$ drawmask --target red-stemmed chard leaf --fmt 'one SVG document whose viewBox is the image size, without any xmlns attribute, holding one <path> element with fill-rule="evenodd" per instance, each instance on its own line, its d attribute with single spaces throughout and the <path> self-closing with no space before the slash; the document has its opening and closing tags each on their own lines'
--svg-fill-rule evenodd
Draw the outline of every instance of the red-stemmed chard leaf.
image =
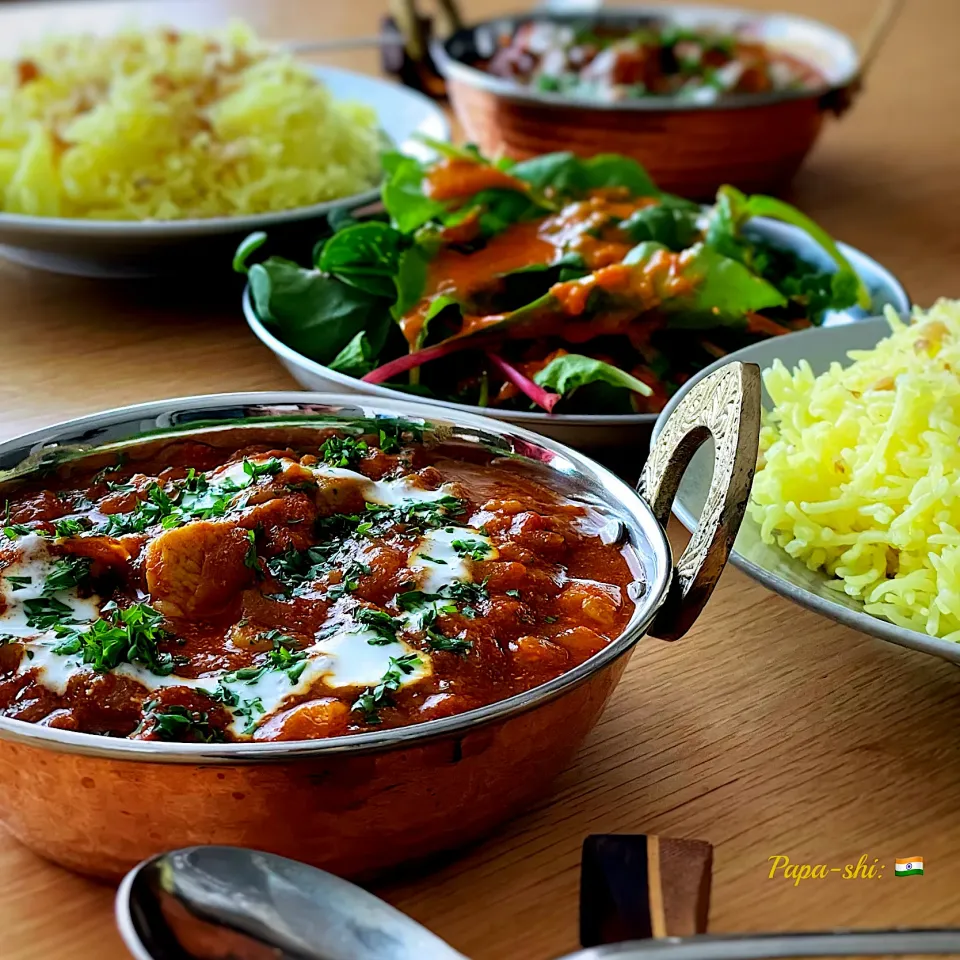
<svg viewBox="0 0 960 960">
<path fill-rule="evenodd" d="M 480 346 L 476 338 L 452 338 L 436 345 L 401 356 L 373 370 L 362 378 L 363 382 L 374 383 L 382 383 L 398 375 L 455 352 Z"/>
<path fill-rule="evenodd" d="M 496 355 L 488 351 L 486 355 L 491 365 L 506 379 L 536 404 L 544 409 L 549 413 L 561 398 L 560 394 L 546 390 L 527 377 L 519 370 Z"/>
</svg>

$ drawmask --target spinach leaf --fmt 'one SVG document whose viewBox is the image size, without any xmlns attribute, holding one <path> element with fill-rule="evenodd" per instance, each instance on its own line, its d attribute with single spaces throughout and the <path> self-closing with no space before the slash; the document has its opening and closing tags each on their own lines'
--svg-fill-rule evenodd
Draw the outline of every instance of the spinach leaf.
<svg viewBox="0 0 960 960">
<path fill-rule="evenodd" d="M 791 250 L 776 246 L 754 236 L 749 237 L 752 247 L 751 268 L 801 307 L 813 323 L 820 322 L 826 310 L 844 310 L 857 304 L 857 287 L 856 278 L 845 272 L 822 269 L 804 260 Z"/>
<path fill-rule="evenodd" d="M 374 369 L 376 357 L 366 332 L 360 331 L 337 355 L 328 365 L 330 369 L 344 374 L 359 379 Z"/>
<path fill-rule="evenodd" d="M 345 283 L 386 299 L 392 300 L 396 293 L 394 278 L 397 274 L 406 243 L 405 237 L 395 229 L 383 223 L 372 221 L 348 226 L 336 233 L 325 242 L 320 250 L 317 265 L 320 270 L 334 275 Z"/>
<path fill-rule="evenodd" d="M 425 313 L 419 334 L 413 346 L 418 348 L 425 343 L 429 332 L 429 328 L 432 320 L 449 307 L 455 307 L 459 309 L 461 305 L 457 299 L 445 294 L 438 294 L 432 299 Z"/>
<path fill-rule="evenodd" d="M 426 286 L 428 267 L 430 258 L 426 249 L 415 243 L 400 254 L 393 277 L 395 301 L 392 310 L 393 318 L 401 318 L 421 300 Z"/>
<path fill-rule="evenodd" d="M 652 391 L 646 384 L 615 366 L 589 357 L 577 354 L 566 354 L 556 358 L 534 376 L 534 380 L 538 385 L 552 389 L 566 398 L 583 386 L 593 383 L 604 383 L 647 396 L 651 395 Z"/>
<path fill-rule="evenodd" d="M 465 160 L 491 166 L 490 160 L 483 156 L 475 144 L 470 143 L 459 145 L 439 140 L 420 134 L 414 134 L 416 139 L 433 150 L 440 155 L 453 159 Z"/>
<path fill-rule="evenodd" d="M 772 197 L 757 194 L 748 197 L 732 186 L 726 185 L 719 188 L 716 206 L 711 214 L 705 241 L 720 252 L 750 265 L 750 241 L 740 235 L 741 227 L 753 216 L 763 216 L 798 227 L 814 240 L 834 260 L 839 276 L 837 291 L 842 294 L 853 287 L 856 291 L 856 301 L 863 309 L 869 309 L 871 302 L 870 294 L 862 280 L 827 232 L 814 221 L 791 205 Z"/>
<path fill-rule="evenodd" d="M 782 306 L 788 301 L 777 289 L 736 260 L 722 255 L 705 244 L 697 244 L 692 249 L 682 272 L 693 284 L 692 295 L 665 301 L 660 308 L 671 315 L 670 324 L 673 328 L 707 329 L 723 325 L 740 325 L 748 312 L 756 312 L 769 307 Z"/>
<path fill-rule="evenodd" d="M 445 203 L 427 197 L 423 190 L 423 182 L 427 167 L 414 157 L 392 152 L 384 155 L 383 162 L 387 177 L 381 192 L 382 200 L 396 229 L 404 233 L 410 233 L 447 210 Z"/>
<path fill-rule="evenodd" d="M 633 159 L 615 154 L 599 154 L 584 160 L 569 152 L 558 152 L 532 158 L 513 165 L 508 172 L 539 190 L 550 188 L 558 194 L 574 197 L 585 193 L 589 190 L 610 187 L 626 187 L 632 196 L 659 196 L 660 192 L 642 166 Z"/>
<path fill-rule="evenodd" d="M 693 244 L 701 232 L 697 222 L 700 215 L 699 207 L 684 200 L 665 196 L 660 204 L 640 208 L 619 224 L 619 229 L 624 232 L 631 242 L 655 241 L 675 252 L 680 252 Z"/>
<path fill-rule="evenodd" d="M 468 200 L 466 206 L 454 216 L 445 217 L 444 222 L 449 225 L 458 221 L 478 210 L 480 234 L 486 238 L 501 232 L 515 223 L 543 215 L 547 211 L 528 194 L 503 188 L 491 188 L 480 191 Z"/>
<path fill-rule="evenodd" d="M 375 355 L 382 349 L 391 325 L 390 315 L 383 299 L 315 270 L 305 269 L 290 261 L 277 257 L 271 258 L 250 268 L 249 280 L 252 297 L 257 314 L 264 322 L 277 328 L 280 338 L 295 350 L 321 363 L 329 363 L 361 331 L 366 331 Z"/>
</svg>

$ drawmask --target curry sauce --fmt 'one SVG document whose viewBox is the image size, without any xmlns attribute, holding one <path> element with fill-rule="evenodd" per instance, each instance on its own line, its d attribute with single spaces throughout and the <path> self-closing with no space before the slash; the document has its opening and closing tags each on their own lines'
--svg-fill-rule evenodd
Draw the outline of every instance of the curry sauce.
<svg viewBox="0 0 960 960">
<path fill-rule="evenodd" d="M 300 740 L 406 725 L 459 713 L 512 696 L 558 676 L 599 651 L 622 632 L 635 609 L 627 590 L 635 578 L 626 550 L 602 535 L 603 521 L 590 506 L 559 495 L 514 461 L 460 459 L 388 430 L 365 436 L 321 435 L 319 440 L 225 446 L 192 439 L 175 440 L 115 462 L 77 461 L 9 490 L 0 548 L 0 715 L 53 727 L 119 737 L 169 741 Z"/>
</svg>

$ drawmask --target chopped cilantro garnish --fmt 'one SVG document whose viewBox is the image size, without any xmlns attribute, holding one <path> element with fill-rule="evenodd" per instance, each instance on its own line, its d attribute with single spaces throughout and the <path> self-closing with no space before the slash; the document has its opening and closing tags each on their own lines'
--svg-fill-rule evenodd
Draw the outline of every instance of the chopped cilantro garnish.
<svg viewBox="0 0 960 960">
<path fill-rule="evenodd" d="M 407 500 L 395 505 L 385 505 L 373 503 L 366 503 L 367 515 L 372 515 L 374 523 L 379 527 L 402 525 L 416 530 L 431 529 L 449 526 L 452 519 L 467 512 L 464 501 L 449 495 L 444 495 L 435 500 Z"/>
<path fill-rule="evenodd" d="M 322 460 L 329 465 L 337 467 L 350 467 L 363 458 L 368 448 L 366 442 L 349 437 L 343 438 L 331 437 L 320 447 L 320 455 Z"/>
<path fill-rule="evenodd" d="M 367 564 L 360 561 L 350 561 L 342 572 L 342 578 L 340 582 L 329 587 L 326 593 L 330 599 L 337 600 L 349 592 L 355 591 L 359 586 L 359 576 L 372 574 L 372 568 Z"/>
<path fill-rule="evenodd" d="M 49 597 L 59 591 L 66 590 L 84 582 L 89 578 L 92 562 L 91 558 L 68 556 L 57 561 L 52 572 L 45 579 L 42 593 L 44 597 Z"/>
<path fill-rule="evenodd" d="M 389 659 L 390 666 L 376 686 L 366 688 L 354 703 L 351 709 L 362 713 L 366 722 L 372 725 L 381 722 L 379 711 L 382 707 L 390 705 L 392 701 L 390 694 L 400 688 L 404 674 L 411 674 L 421 662 L 420 657 L 415 652 Z"/>
<path fill-rule="evenodd" d="M 253 666 L 240 668 L 234 671 L 224 674 L 221 679 L 221 683 L 226 684 L 246 683 L 251 684 L 257 681 L 270 667 L 265 666 Z"/>
<path fill-rule="evenodd" d="M 176 526 L 176 521 L 166 524 L 167 518 L 173 516 L 176 506 L 171 496 L 158 484 L 154 483 L 148 489 L 146 499 L 138 500 L 133 510 L 125 513 L 117 513 L 109 515 L 105 523 L 99 528 L 99 532 L 109 536 L 115 536 L 132 533 L 141 533 L 154 525 L 163 523 L 169 526 Z"/>
<path fill-rule="evenodd" d="M 247 530 L 246 534 L 249 541 L 246 554 L 244 558 L 244 565 L 249 568 L 257 572 L 261 572 L 261 567 L 259 558 L 257 554 L 256 541 L 256 536 L 254 530 Z"/>
<path fill-rule="evenodd" d="M 128 455 L 124 452 L 120 452 L 115 463 L 104 467 L 91 477 L 91 483 L 96 484 L 104 481 L 109 476 L 121 470 L 128 460 Z"/>
<path fill-rule="evenodd" d="M 373 645 L 385 645 L 396 642 L 398 632 L 404 628 L 404 621 L 392 617 L 384 611 L 369 607 L 358 607 L 354 612 L 354 616 L 358 623 L 362 624 L 375 634 L 377 638 L 367 641 Z"/>
<path fill-rule="evenodd" d="M 207 713 L 188 709 L 179 705 L 172 705 L 157 709 L 156 701 L 145 704 L 146 713 L 144 723 L 152 721 L 154 731 L 158 738 L 165 741 L 223 742 L 223 732 L 212 726 Z"/>
<path fill-rule="evenodd" d="M 271 641 L 273 646 L 267 655 L 267 664 L 271 669 L 287 671 L 292 683 L 297 682 L 306 666 L 307 653 L 300 649 L 297 639 L 284 634 L 278 630 L 271 630 L 260 635 L 262 639 Z"/>
<path fill-rule="evenodd" d="M 20 536 L 26 535 L 32 532 L 32 528 L 28 525 L 24 524 L 14 524 L 10 522 L 10 502 L 8 498 L 5 502 L 3 522 L 3 532 L 6 537 L 12 541 L 16 539 Z"/>
<path fill-rule="evenodd" d="M 460 654 L 466 654 L 473 648 L 473 642 L 467 639 L 448 637 L 437 630 L 430 628 L 426 632 L 427 641 L 432 650 Z"/>
<path fill-rule="evenodd" d="M 476 561 L 482 561 L 491 551 L 490 546 L 482 540 L 463 539 L 452 540 L 451 545 L 460 557 L 466 557 Z"/>
<path fill-rule="evenodd" d="M 549 615 L 542 618 L 545 623 L 553 623 L 558 621 L 559 617 L 555 616 L 549 616 Z"/>
<path fill-rule="evenodd" d="M 169 636 L 163 628 L 164 616 L 158 611 L 143 602 L 120 609 L 114 601 L 103 606 L 101 618 L 88 625 L 77 625 L 63 619 L 49 624 L 63 640 L 52 652 L 62 655 L 82 654 L 83 662 L 92 666 L 95 671 L 106 672 L 125 662 L 142 664 L 152 672 L 162 676 L 170 674 L 177 664 L 172 655 L 159 651 L 158 644 Z M 52 605 L 60 602 L 50 598 L 45 598 L 40 601 Z M 72 614 L 72 610 L 64 604 L 60 605 L 66 614 Z"/>
<path fill-rule="evenodd" d="M 75 624 L 74 613 L 73 609 L 65 603 L 53 597 L 46 596 L 38 598 L 25 600 L 23 604 L 26 614 L 27 627 L 43 631 L 54 629 L 63 624 Z"/>
<path fill-rule="evenodd" d="M 264 476 L 273 476 L 281 472 L 283 468 L 282 462 L 276 458 L 270 458 L 261 462 L 256 462 L 245 459 L 242 462 L 242 468 L 249 479 L 246 485 L 250 485 L 254 483 L 260 478 Z"/>
<path fill-rule="evenodd" d="M 222 516 L 227 513 L 236 492 L 233 484 L 228 484 L 229 489 L 211 485 L 203 473 L 190 468 L 183 482 L 177 510 L 174 515 L 176 522 Z"/>
<path fill-rule="evenodd" d="M 18 537 L 28 535 L 34 532 L 34 528 L 26 524 L 8 524 L 3 527 L 4 535 L 11 540 L 16 540 Z"/>
<path fill-rule="evenodd" d="M 378 437 L 380 450 L 386 454 L 396 453 L 400 448 L 400 432 L 395 425 L 391 428 L 380 428 Z"/>
<path fill-rule="evenodd" d="M 7 574 L 3 576 L 7 582 L 11 584 L 14 592 L 32 584 L 32 578 L 28 576 L 19 576 Z"/>
<path fill-rule="evenodd" d="M 418 554 L 418 558 L 434 564 L 441 565 L 447 565 L 447 561 L 441 558 L 436 558 L 426 554 L 421 553 Z"/>
<path fill-rule="evenodd" d="M 464 591 L 456 591 L 457 587 L 474 587 L 478 589 L 470 596 L 480 596 L 480 590 L 486 599 L 486 592 L 483 587 L 475 584 L 450 584 L 444 586 L 439 593 L 425 593 L 421 591 L 408 591 L 397 596 L 396 603 L 403 610 L 414 615 L 411 626 L 415 629 L 424 631 L 428 643 L 433 650 L 466 654 L 472 647 L 472 641 L 448 637 L 437 629 L 436 623 L 439 616 L 460 613 L 471 620 L 477 614 L 472 606 L 466 605 L 462 608 L 457 605 L 455 598 L 464 599 Z"/>
<path fill-rule="evenodd" d="M 87 517 L 78 519 L 68 518 L 54 521 L 53 525 L 55 538 L 67 538 L 79 535 L 91 529 L 92 523 Z"/>
<path fill-rule="evenodd" d="M 505 591 L 506 595 L 517 599 L 521 599 L 521 594 L 520 590 L 516 589 L 509 589 Z"/>
<path fill-rule="evenodd" d="M 261 699 L 257 697 L 245 701 L 237 700 L 233 712 L 236 717 L 246 720 L 242 731 L 246 734 L 252 733 L 255 729 L 260 718 L 266 712 Z"/>
</svg>

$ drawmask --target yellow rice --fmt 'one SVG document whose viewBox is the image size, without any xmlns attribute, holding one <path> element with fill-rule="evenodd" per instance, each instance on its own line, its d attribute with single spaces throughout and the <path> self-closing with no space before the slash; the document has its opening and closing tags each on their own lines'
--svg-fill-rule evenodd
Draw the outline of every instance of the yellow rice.
<svg viewBox="0 0 960 960">
<path fill-rule="evenodd" d="M 229 216 L 287 209 L 350 195 L 369 189 L 379 181 L 381 137 L 373 109 L 357 103 L 339 103 L 305 66 L 261 43 L 245 25 L 234 24 L 216 33 L 178 33 L 169 29 L 127 30 L 109 37 L 75 36 L 47 39 L 22 50 L 19 60 L 0 63 L 0 210 L 28 215 L 131 220 Z"/>
<path fill-rule="evenodd" d="M 817 378 L 804 360 L 792 373 L 778 360 L 763 376 L 774 405 L 761 433 L 761 467 L 754 483 L 750 513 L 767 543 L 775 543 L 814 570 L 823 568 L 832 577 L 829 586 L 864 601 L 864 610 L 902 626 L 960 643 L 960 301 L 940 300 L 927 312 L 916 309 L 909 325 L 887 310 L 892 333 L 872 350 L 850 352 L 851 365 L 834 364 Z"/>
</svg>

